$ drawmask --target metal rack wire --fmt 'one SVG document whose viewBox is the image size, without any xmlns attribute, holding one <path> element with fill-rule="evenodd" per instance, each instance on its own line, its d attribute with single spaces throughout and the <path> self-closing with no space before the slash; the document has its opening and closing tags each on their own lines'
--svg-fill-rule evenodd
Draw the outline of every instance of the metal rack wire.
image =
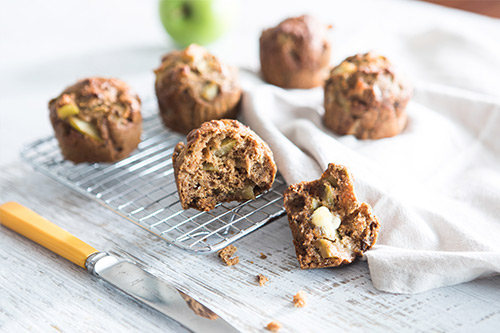
<svg viewBox="0 0 500 333">
<path fill-rule="evenodd" d="M 218 204 L 215 209 L 208 212 L 201 212 L 193 209 L 183 210 L 178 197 L 171 159 L 176 143 L 185 139 L 182 135 L 165 130 L 158 116 L 154 114 L 144 118 L 142 140 L 137 150 L 129 157 L 113 164 L 74 164 L 63 159 L 55 138 L 51 137 L 39 140 L 26 146 L 20 156 L 35 169 L 95 200 L 132 222 L 153 233 L 167 242 L 185 250 L 198 253 L 210 253 L 220 249 L 284 214 L 282 195 L 286 185 L 282 177 L 278 175 L 272 189 L 253 200 Z"/>
</svg>

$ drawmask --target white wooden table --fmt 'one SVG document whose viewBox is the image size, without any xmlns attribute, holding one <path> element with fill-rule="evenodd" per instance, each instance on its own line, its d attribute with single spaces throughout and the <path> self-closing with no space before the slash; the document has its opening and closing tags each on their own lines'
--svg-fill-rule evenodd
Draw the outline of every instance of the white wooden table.
<svg viewBox="0 0 500 333">
<path fill-rule="evenodd" d="M 118 76 L 130 82 L 142 96 L 152 95 L 152 70 L 158 63 L 160 55 L 171 47 L 156 20 L 156 3 L 112 1 L 104 3 L 96 0 L 83 5 L 56 2 L 9 4 L 0 12 L 0 38 L 3 56 L 0 66 L 0 202 L 18 201 L 101 250 L 110 251 L 143 265 L 150 272 L 160 276 L 188 294 L 206 303 L 242 331 L 261 331 L 268 322 L 275 320 L 283 322 L 283 332 L 360 331 L 459 331 L 497 332 L 500 328 L 500 276 L 492 277 L 416 295 L 396 295 L 379 292 L 372 287 L 366 263 L 361 261 L 342 268 L 302 271 L 298 267 L 286 218 L 276 220 L 237 242 L 240 263 L 232 267 L 223 266 L 216 254 L 192 255 L 172 247 L 93 201 L 40 174 L 18 160 L 17 156 L 23 144 L 51 133 L 45 102 L 78 77 L 93 75 Z M 135 302 L 78 267 L 0 225 L 0 332 L 34 331 L 38 332 L 97 331 L 184 331 L 182 327 L 154 311 Z M 308 12 L 335 23 L 334 63 L 352 53 L 377 46 L 404 64 L 403 56 L 398 58 L 397 47 L 384 41 L 391 31 L 409 33 L 401 22 L 412 21 L 412 31 L 424 31 L 442 23 L 450 28 L 463 26 L 490 34 L 499 32 L 499 22 L 430 6 L 404 2 L 361 2 L 367 11 L 359 11 L 359 3 L 312 2 L 279 4 L 262 1 L 243 4 L 242 22 L 228 38 L 212 46 L 213 51 L 234 63 L 250 67 L 258 66 L 256 42 L 261 28 L 275 23 L 287 16 Z M 447 83 L 457 79 L 447 74 L 409 68 L 415 78 Z M 306 308 L 295 309 L 290 300 L 299 289 L 309 294 Z M 98 29 L 89 24 L 84 30 L 71 23 L 87 20 L 94 22 L 100 18 L 110 19 Z M 258 286 L 255 277 L 258 273 L 271 279 L 265 287 Z M 124 24 L 138 18 L 142 24 Z M 426 22 L 411 19 L 418 16 L 427 18 Z M 392 16 L 392 24 L 379 23 Z M 261 6 L 267 6 L 267 15 L 262 15 Z M 260 259 L 260 252 L 267 254 L 267 259 Z M 61 17 L 73 19 L 59 23 Z M 353 22 L 352 12 L 360 19 Z M 475 82 L 458 82 L 464 86 Z"/>
<path fill-rule="evenodd" d="M 175 248 L 94 202 L 19 163 L 5 165 L 0 179 L 0 201 L 15 200 L 25 205 L 99 249 L 110 251 L 141 264 L 150 272 L 163 278 L 190 295 L 207 303 L 242 331 L 258 331 L 275 318 L 284 324 L 284 331 L 302 331 L 317 332 L 332 329 L 343 331 L 400 331 L 404 330 L 427 331 L 496 331 L 500 323 L 500 276 L 416 295 L 396 295 L 378 292 L 371 284 L 366 262 L 359 262 L 343 268 L 303 271 L 298 268 L 286 218 L 277 220 L 237 242 L 240 263 L 232 267 L 223 266 L 216 254 L 204 255 L 191 255 Z M 1 300 L 0 325 L 7 333 L 22 330 L 45 331 L 122 331 L 126 330 L 149 331 L 177 331 L 182 329 L 169 319 L 137 303 L 75 265 L 1 226 L 0 241 L 1 268 L 0 279 Z M 297 310 L 291 302 L 293 295 L 303 289 L 308 295 L 308 305 Z M 263 274 L 271 279 L 265 287 L 257 286 L 256 274 Z M 260 252 L 268 255 L 267 259 L 260 259 Z M 243 312 L 246 316 L 234 316 Z"/>
</svg>

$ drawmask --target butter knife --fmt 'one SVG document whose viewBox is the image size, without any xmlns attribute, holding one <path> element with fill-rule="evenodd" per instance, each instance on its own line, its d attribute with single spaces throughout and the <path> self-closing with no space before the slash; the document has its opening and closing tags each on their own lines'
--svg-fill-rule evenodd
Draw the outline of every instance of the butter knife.
<svg viewBox="0 0 500 333">
<path fill-rule="evenodd" d="M 203 305 L 170 285 L 165 281 L 149 273 L 133 263 L 121 260 L 105 252 L 100 252 L 88 244 L 24 206 L 15 202 L 8 202 L 0 206 L 0 223 L 74 263 L 134 298 L 173 319 L 194 332 L 238 332 L 234 327 Z"/>
</svg>

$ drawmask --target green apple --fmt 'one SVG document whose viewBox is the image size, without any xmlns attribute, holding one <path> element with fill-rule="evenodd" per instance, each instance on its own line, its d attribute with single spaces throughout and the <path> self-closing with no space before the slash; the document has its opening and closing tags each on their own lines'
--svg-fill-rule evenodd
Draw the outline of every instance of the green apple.
<svg viewBox="0 0 500 333">
<path fill-rule="evenodd" d="M 186 46 L 192 43 L 203 45 L 214 41 L 227 31 L 235 22 L 238 14 L 239 0 L 160 0 L 159 12 L 161 21 L 166 30 L 175 41 L 182 46 Z"/>
</svg>

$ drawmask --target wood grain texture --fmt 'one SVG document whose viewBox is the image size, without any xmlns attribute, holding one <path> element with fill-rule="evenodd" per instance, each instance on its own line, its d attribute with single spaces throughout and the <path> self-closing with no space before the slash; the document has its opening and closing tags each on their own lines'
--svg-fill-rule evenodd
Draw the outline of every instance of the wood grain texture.
<svg viewBox="0 0 500 333">
<path fill-rule="evenodd" d="M 496 18 L 500 18 L 500 0 L 422 0 L 424 1 L 452 8 L 459 9 L 476 13 Z"/>
<path fill-rule="evenodd" d="M 397 295 L 379 292 L 373 288 L 366 263 L 361 261 L 341 268 L 303 271 L 298 268 L 286 218 L 279 219 L 236 242 L 241 263 L 231 267 L 223 266 L 216 254 L 194 255 L 169 246 L 163 241 L 103 207 L 17 162 L 4 167 L 0 175 L 0 201 L 18 201 L 97 248 L 137 262 L 153 274 L 160 276 L 191 296 L 206 304 L 242 331 L 249 332 L 261 331 L 268 322 L 277 320 L 283 323 L 282 332 L 354 331 L 399 332 L 403 330 L 422 332 L 468 331 L 495 332 L 500 326 L 500 276 L 492 277 L 416 295 Z M 75 265 L 5 228 L 0 226 L 0 326 L 4 332 L 31 331 L 43 332 L 66 331 L 118 331 L 183 332 L 180 326 L 162 315 L 139 304 Z M 298 290 L 304 290 L 308 296 L 306 308 L 295 308 L 291 300 Z M 265 287 L 260 287 L 255 279 L 258 273 L 271 278 Z M 261 252 L 267 255 L 266 259 L 259 258 Z"/>
</svg>

